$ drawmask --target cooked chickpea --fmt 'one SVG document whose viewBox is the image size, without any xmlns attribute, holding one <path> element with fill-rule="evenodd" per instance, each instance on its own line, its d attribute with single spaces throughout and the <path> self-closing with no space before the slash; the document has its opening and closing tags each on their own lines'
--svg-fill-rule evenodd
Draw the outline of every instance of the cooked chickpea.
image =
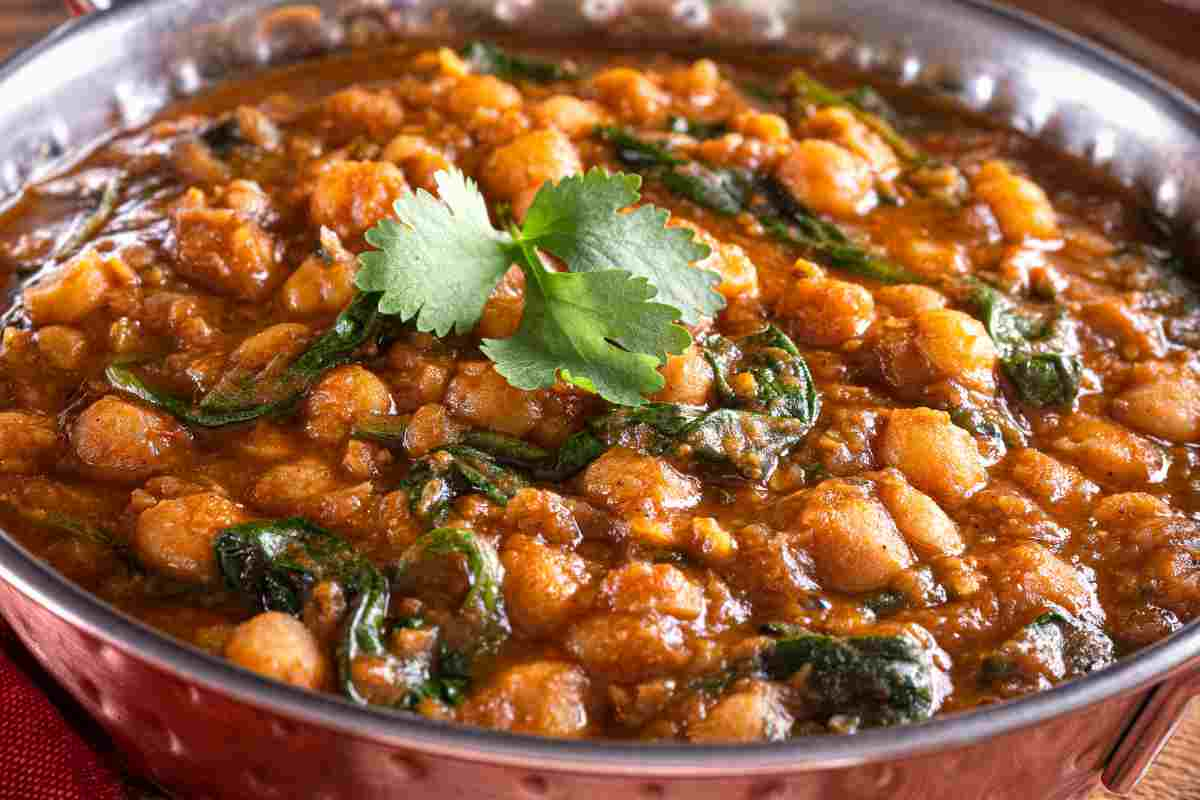
<svg viewBox="0 0 1200 800">
<path fill-rule="evenodd" d="M 540 102 L 533 110 L 533 118 L 540 127 L 557 129 L 572 139 L 587 137 L 603 119 L 603 111 L 593 103 L 568 95 L 555 95 Z"/>
<path fill-rule="evenodd" d="M 83 367 L 88 351 L 88 340 L 84 333 L 74 328 L 56 325 L 51 325 L 37 330 L 37 344 L 40 353 L 52 367 L 66 371 L 74 371 Z"/>
<path fill-rule="evenodd" d="M 703 590 L 681 570 L 668 564 L 653 565 L 645 562 L 634 562 L 609 572 L 600 586 L 599 593 L 604 606 L 614 611 L 635 614 L 658 612 L 670 615 L 682 620 L 695 620 L 705 612 L 705 599 Z"/>
<path fill-rule="evenodd" d="M 989 206 L 996 217 L 1006 238 L 1013 241 L 1028 239 L 1052 240 L 1060 237 L 1057 216 L 1044 190 L 1031 180 L 1017 174 L 1006 164 L 996 161 L 989 161 L 984 164 L 973 182 L 974 193 Z"/>
<path fill-rule="evenodd" d="M 916 284 L 905 284 L 896 286 L 886 286 L 876 290 L 874 294 L 875 301 L 899 317 L 914 317 L 922 312 L 939 310 L 945 308 L 947 302 L 944 295 L 932 288 Z"/>
<path fill-rule="evenodd" d="M 283 267 L 277 256 L 275 239 L 255 222 L 247 221 L 235 211 L 227 209 L 181 208 L 174 215 L 179 270 L 183 276 L 215 292 L 234 296 L 246 300 L 260 300 L 270 294 L 283 276 Z"/>
<path fill-rule="evenodd" d="M 886 465 L 895 467 L 918 489 L 931 495 L 943 504 L 952 507 L 960 504 L 988 483 L 988 473 L 975 441 L 967 431 L 954 425 L 947 413 L 924 408 L 894 410 L 890 415 L 879 444 L 879 456 Z"/>
<path fill-rule="evenodd" d="M 510 84 L 491 75 L 466 75 L 459 80 L 457 84 L 447 95 L 447 108 L 454 114 L 470 117 L 482 110 L 495 113 L 519 107 L 523 103 L 520 91 Z"/>
<path fill-rule="evenodd" d="M 220 531 L 245 520 L 244 512 L 230 500 L 216 493 L 207 492 L 163 500 L 139 514 L 133 541 L 133 549 L 141 563 L 152 570 L 173 579 L 189 583 L 210 584 L 216 582 L 219 576 L 213 544 Z"/>
<path fill-rule="evenodd" d="M 654 401 L 698 405 L 706 404 L 712 391 L 714 380 L 714 374 L 711 366 L 699 348 L 694 345 L 681 354 L 669 356 L 667 363 L 660 367 L 660 372 L 666 381 L 666 385 L 650 398 Z"/>
<path fill-rule="evenodd" d="M 97 479 L 111 481 L 138 481 L 158 472 L 181 465 L 189 454 L 191 438 L 187 431 L 165 414 L 120 399 L 110 395 L 94 402 L 76 420 L 70 436 L 77 458 L 86 472 Z"/>
<path fill-rule="evenodd" d="M 279 612 L 264 612 L 237 627 L 225 646 L 225 656 L 235 664 L 266 677 L 306 689 L 315 690 L 326 688 L 331 678 L 332 669 L 317 640 L 299 620 Z"/>
<path fill-rule="evenodd" d="M 356 265 L 353 261 L 343 260 L 328 261 L 318 257 L 312 257 L 305 260 L 298 269 L 289 276 L 281 288 L 280 297 L 283 306 L 289 313 L 301 316 L 330 315 L 338 313 L 350 303 L 355 293 L 354 279 L 356 272 Z"/>
<path fill-rule="evenodd" d="M 1112 406 L 1113 417 L 1141 433 L 1178 444 L 1200 443 L 1200 381 L 1191 376 L 1175 375 L 1164 375 L 1129 388 L 1117 397 Z"/>
<path fill-rule="evenodd" d="M 781 740 L 787 738 L 794 724 L 794 719 L 787 709 L 778 687 L 766 682 L 756 681 L 750 688 L 726 694 L 708 711 L 704 718 L 689 724 L 686 735 L 690 741 L 704 743 L 746 743 Z"/>
<path fill-rule="evenodd" d="M 623 119 L 644 123 L 652 121 L 661 115 L 669 103 L 669 96 L 658 87 L 650 78 L 640 71 L 625 67 L 618 67 L 605 70 L 593 77 L 592 83 L 602 103 Z"/>
<path fill-rule="evenodd" d="M 811 278 L 795 282 L 783 293 L 775 312 L 786 320 L 788 330 L 803 343 L 821 347 L 836 347 L 865 334 L 875 319 L 875 304 L 871 294 L 865 287 L 844 281 L 822 278 Z"/>
<path fill-rule="evenodd" d="M 852 110 L 842 107 L 829 107 L 816 111 L 805 123 L 805 132 L 812 137 L 830 140 L 865 160 L 874 174 L 884 180 L 892 180 L 899 172 L 899 161 L 894 151 L 885 141 L 858 118 Z"/>
<path fill-rule="evenodd" d="M 403 173 L 392 163 L 343 161 L 330 164 L 320 173 L 310 201 L 309 213 L 313 224 L 330 228 L 346 243 L 357 240 L 370 228 L 382 219 L 391 216 L 394 202 L 409 190 Z"/>
<path fill-rule="evenodd" d="M 1158 446 L 1118 425 L 1096 417 L 1077 415 L 1065 423 L 1061 436 L 1052 442 L 1052 447 L 1075 462 L 1084 473 L 1103 485 L 1113 485 L 1132 488 L 1157 484 L 1165 479 L 1169 465 L 1168 457 Z"/>
<path fill-rule="evenodd" d="M 254 485 L 249 494 L 251 503 L 267 512 L 285 516 L 293 514 L 342 488 L 331 467 L 315 459 L 307 458 L 294 462 L 276 465 L 263 474 Z"/>
<path fill-rule="evenodd" d="M 512 386 L 487 362 L 462 362 L 446 390 L 444 403 L 453 415 L 476 426 L 519 437 L 529 434 L 542 417 L 542 410 L 536 393 L 518 389 Z"/>
<path fill-rule="evenodd" d="M 386 92 L 369 90 L 359 87 L 352 87 L 332 94 L 324 100 L 325 109 L 337 122 L 339 128 L 349 134 L 364 134 L 376 140 L 384 138 L 404 125 L 404 111 L 396 99 Z"/>
<path fill-rule="evenodd" d="M 995 390 L 995 368 L 998 357 L 994 344 L 986 329 L 979 321 L 959 311 L 945 309 L 920 313 L 915 318 L 918 345 L 929 366 L 935 374 L 954 380 L 964 386 L 978 391 L 990 393 Z"/>
<path fill-rule="evenodd" d="M 783 185 L 802 203 L 814 211 L 840 217 L 852 218 L 864 215 L 873 209 L 878 199 L 874 189 L 874 177 L 867 161 L 836 144 L 821 140 L 807 139 L 797 144 L 789 155 L 779 163 L 776 174 Z"/>
<path fill-rule="evenodd" d="M 396 409 L 387 385 L 371 372 L 355 364 L 339 368 L 325 375 L 310 393 L 305 403 L 305 431 L 310 438 L 328 444 L 340 443 L 351 431 L 355 422 L 373 414 L 390 414 Z"/>
<path fill-rule="evenodd" d="M 646 680 L 674 672 L 688 662 L 691 654 L 678 621 L 673 617 L 651 612 L 647 614 L 621 614 L 599 613 L 575 624 L 568 630 L 565 645 L 567 651 L 593 675 L 609 680 L 626 682 Z"/>
<path fill-rule="evenodd" d="M 888 511 L 865 485 L 836 479 L 823 482 L 806 495 L 797 523 L 798 529 L 810 532 L 812 537 L 812 554 L 822 585 L 841 591 L 862 592 L 883 588 L 898 573 L 915 562 L 912 553 Z"/>
<path fill-rule="evenodd" d="M 589 681 L 585 672 L 575 665 L 560 661 L 535 661 L 510 667 L 499 674 L 469 699 L 463 710 L 463 719 L 469 723 L 519 733 L 568 738 L 585 736 L 590 722 L 589 705 Z"/>
<path fill-rule="evenodd" d="M 653 518 L 661 516 L 666 512 L 685 509 L 695 506 L 700 500 L 700 487 L 696 479 L 686 476 L 661 458 L 641 454 L 621 446 L 609 450 L 588 466 L 581 478 L 582 490 L 589 500 L 606 507 L 627 518 L 638 516 Z"/>
<path fill-rule="evenodd" d="M 537 192 L 545 182 L 556 181 L 582 171 L 582 164 L 575 146 L 568 137 L 557 129 L 545 129 L 525 134 L 494 151 L 483 165 L 480 175 L 483 186 L 496 197 L 513 203 L 513 214 L 521 220 Z"/>
<path fill-rule="evenodd" d="M 897 470 L 885 470 L 876 477 L 876 491 L 898 528 L 911 547 L 922 557 L 930 557 L 940 555 L 959 555 L 965 549 L 965 545 L 954 522 L 933 499 L 912 487 Z"/>
<path fill-rule="evenodd" d="M 590 582 L 584 559 L 558 546 L 543 544 L 536 539 L 522 535 L 514 535 L 506 541 L 501 557 L 505 570 L 504 595 L 511 622 L 522 635 L 535 638 L 551 635 L 564 626 L 579 607 L 578 594 Z"/>
<path fill-rule="evenodd" d="M 34 325 L 70 324 L 77 323 L 100 308 L 110 291 L 121 285 L 120 277 L 128 270 L 116 258 L 106 258 L 93 251 L 87 251 L 74 259 L 50 278 L 24 290 L 23 303 Z"/>
<path fill-rule="evenodd" d="M 54 419 L 40 414 L 15 411 L 2 411 L 0 415 L 0 473 L 14 474 L 33 473 L 53 462 L 59 450 L 59 433 Z"/>
</svg>

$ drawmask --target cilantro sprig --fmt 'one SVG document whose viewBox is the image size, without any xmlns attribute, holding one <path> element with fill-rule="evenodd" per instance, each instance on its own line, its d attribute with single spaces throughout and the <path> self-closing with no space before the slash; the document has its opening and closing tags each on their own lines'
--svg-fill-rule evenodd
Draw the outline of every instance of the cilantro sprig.
<svg viewBox="0 0 1200 800">
<path fill-rule="evenodd" d="M 482 349 L 502 376 L 519 389 L 550 387 L 559 378 L 595 392 L 611 402 L 634 407 L 665 384 L 657 368 L 671 354 L 684 352 L 692 339 L 679 322 L 694 323 L 721 310 L 725 301 L 715 290 L 719 277 L 690 265 L 708 255 L 708 247 L 694 241 L 690 229 L 666 227 L 668 212 L 649 205 L 627 210 L 639 200 L 640 177 L 595 169 L 540 188 L 522 224 L 500 232 L 491 223 L 483 197 L 473 182 L 456 169 L 436 174 L 438 198 L 422 190 L 404 196 L 393 204 L 397 219 L 380 221 L 365 237 L 375 250 L 362 254 L 356 284 L 364 292 L 380 293 L 379 312 L 414 321 L 419 330 L 442 336 L 470 331 L 478 321 L 489 295 L 513 263 L 526 273 L 525 308 L 517 333 L 509 339 L 484 339 Z M 541 252 L 553 254 L 567 265 L 569 272 L 554 272 L 543 260 Z"/>
</svg>

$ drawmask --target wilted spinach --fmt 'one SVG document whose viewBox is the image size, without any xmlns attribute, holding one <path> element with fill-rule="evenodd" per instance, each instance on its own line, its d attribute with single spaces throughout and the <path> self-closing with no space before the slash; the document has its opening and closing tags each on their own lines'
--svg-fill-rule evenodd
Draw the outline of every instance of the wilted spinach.
<svg viewBox="0 0 1200 800">
<path fill-rule="evenodd" d="M 414 515 L 428 524 L 436 526 L 443 524 L 449 516 L 451 505 L 456 498 L 466 493 L 481 493 L 497 504 L 504 505 L 521 489 L 528 485 L 528 480 L 514 469 L 500 465 L 485 452 L 463 445 L 450 445 L 434 451 L 415 462 L 408 476 L 400 486 L 409 493 L 410 507 Z"/>
<path fill-rule="evenodd" d="M 812 633 L 793 625 L 771 623 L 764 632 L 779 639 L 764 655 L 764 668 L 768 677 L 783 681 L 803 671 L 802 693 L 820 717 L 850 716 L 867 726 L 883 726 L 927 720 L 938 710 L 949 691 L 949 678 L 935 662 L 933 652 L 908 635 L 862 635 L 843 638 Z"/>
<path fill-rule="evenodd" d="M 1112 663 L 1115 659 L 1115 647 L 1112 641 L 1100 628 L 1061 609 L 1056 609 L 1041 615 L 984 658 L 980 674 L 985 683 L 1011 683 L 1019 691 L 1037 688 L 1042 681 L 1056 682 L 1082 676 Z"/>
<path fill-rule="evenodd" d="M 463 58 L 476 73 L 492 75 L 505 80 L 523 80 L 535 83 L 550 83 L 558 81 L 575 79 L 576 75 L 575 71 L 563 65 L 510 54 L 493 43 L 482 41 L 475 41 L 468 44 L 462 51 Z"/>
<path fill-rule="evenodd" d="M 286 413 L 292 410 L 312 385 L 327 371 L 348 361 L 356 350 L 368 342 L 378 329 L 377 294 L 360 294 L 336 319 L 332 328 L 321 336 L 291 364 L 275 374 L 266 374 L 271 365 L 262 370 L 232 369 L 222 377 L 216 387 L 198 402 L 194 403 L 147 386 L 129 365 L 115 364 L 108 367 L 105 374 L 110 385 L 169 413 L 186 423 L 201 427 L 219 427 Z"/>
</svg>

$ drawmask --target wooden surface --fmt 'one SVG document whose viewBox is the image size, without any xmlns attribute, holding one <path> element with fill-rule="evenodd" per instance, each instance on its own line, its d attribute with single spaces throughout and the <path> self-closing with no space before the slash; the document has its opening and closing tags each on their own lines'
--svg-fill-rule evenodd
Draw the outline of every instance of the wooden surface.
<svg viewBox="0 0 1200 800">
<path fill-rule="evenodd" d="M 1200 97 L 1200 0 L 1054 0 L 1011 0 L 1011 4 L 1045 15 L 1119 49 Z M 1133 797 L 1137 800 L 1197 800 L 1200 796 L 1200 709 L 1194 708 Z M 35 38 L 65 17 L 59 0 L 0 0 L 0 55 Z M 1092 800 L 1099 800 L 1108 795 L 1098 791 Z"/>
</svg>

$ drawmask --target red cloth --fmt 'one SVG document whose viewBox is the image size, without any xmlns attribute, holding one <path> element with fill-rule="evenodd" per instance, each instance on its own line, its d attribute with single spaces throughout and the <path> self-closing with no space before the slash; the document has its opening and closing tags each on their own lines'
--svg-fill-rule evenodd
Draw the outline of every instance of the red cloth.
<svg viewBox="0 0 1200 800">
<path fill-rule="evenodd" d="M 50 681 L 36 667 L 6 624 L 0 619 L 0 800 L 121 800 L 125 796 L 118 776 L 67 722 L 62 713 L 34 680 Z"/>
</svg>

